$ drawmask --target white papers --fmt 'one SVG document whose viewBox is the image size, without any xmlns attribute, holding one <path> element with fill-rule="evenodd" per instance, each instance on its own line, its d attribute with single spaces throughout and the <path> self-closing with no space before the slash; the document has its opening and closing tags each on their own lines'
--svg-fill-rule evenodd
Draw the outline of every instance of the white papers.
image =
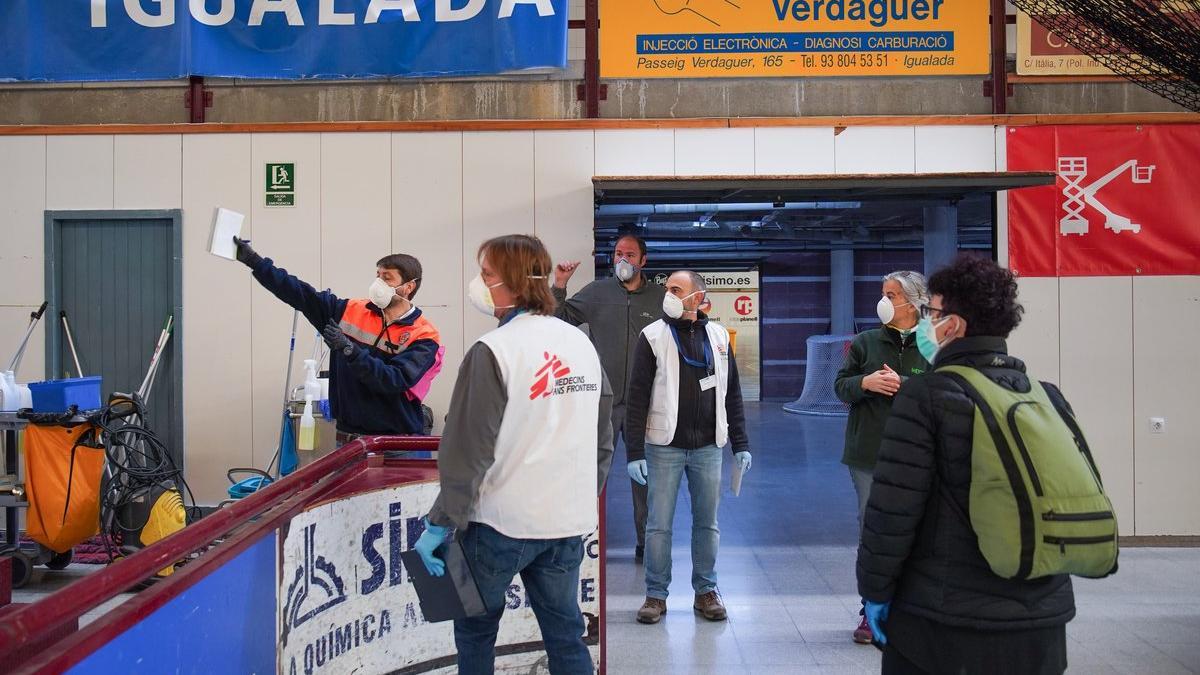
<svg viewBox="0 0 1200 675">
<path fill-rule="evenodd" d="M 741 463 L 735 459 L 733 463 L 733 469 L 731 479 L 731 489 L 732 493 L 735 497 L 740 495 L 742 480 L 744 474 Z"/>
<path fill-rule="evenodd" d="M 242 226 L 245 218 L 243 214 L 224 208 L 216 208 L 214 215 L 212 234 L 209 250 L 214 255 L 231 260 L 236 260 L 236 247 L 233 241 L 233 236 L 240 236 Z"/>
</svg>

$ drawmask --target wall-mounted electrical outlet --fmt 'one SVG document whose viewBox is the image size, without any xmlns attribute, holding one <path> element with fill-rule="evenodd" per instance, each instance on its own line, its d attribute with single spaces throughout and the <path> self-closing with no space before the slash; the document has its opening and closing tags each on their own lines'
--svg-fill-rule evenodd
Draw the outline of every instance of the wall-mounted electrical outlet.
<svg viewBox="0 0 1200 675">
<path fill-rule="evenodd" d="M 1149 419 L 1150 425 L 1150 429 L 1151 433 L 1159 434 L 1166 433 L 1166 422 L 1165 418 L 1157 417 L 1153 417 Z"/>
</svg>

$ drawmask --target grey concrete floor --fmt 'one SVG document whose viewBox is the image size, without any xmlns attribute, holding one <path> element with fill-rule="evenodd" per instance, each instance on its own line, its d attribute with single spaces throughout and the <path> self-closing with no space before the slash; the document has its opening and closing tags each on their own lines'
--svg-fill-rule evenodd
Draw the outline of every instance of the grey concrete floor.
<svg viewBox="0 0 1200 675">
<path fill-rule="evenodd" d="M 649 626 L 636 623 L 633 616 L 645 597 L 643 569 L 633 561 L 632 507 L 623 451 L 619 449 L 608 489 L 607 636 L 609 673 L 755 673 L 878 673 L 881 652 L 851 641 L 859 610 L 854 570 L 857 534 L 854 493 L 846 468 L 840 464 L 844 420 L 783 414 L 778 403 L 746 404 L 754 461 L 739 498 L 724 491 L 719 514 L 721 542 L 717 571 L 730 618 L 726 623 L 710 623 L 691 612 L 688 497 L 683 486 L 675 523 L 674 573 L 665 621 Z M 1075 580 L 1078 617 L 1068 625 L 1069 672 L 1089 675 L 1105 673 L 1200 673 L 1200 549 L 1128 548 L 1122 551 L 1120 573 L 1106 580 Z"/>
</svg>

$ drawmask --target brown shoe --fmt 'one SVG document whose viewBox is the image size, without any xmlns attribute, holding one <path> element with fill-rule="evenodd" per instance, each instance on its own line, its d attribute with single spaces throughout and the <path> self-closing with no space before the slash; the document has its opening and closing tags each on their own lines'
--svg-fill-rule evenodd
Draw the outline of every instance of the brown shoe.
<svg viewBox="0 0 1200 675">
<path fill-rule="evenodd" d="M 659 622 L 667 611 L 666 601 L 662 599 L 647 597 L 644 603 L 637 613 L 637 621 L 641 623 L 652 624 Z"/>
<path fill-rule="evenodd" d="M 718 591 L 714 590 L 709 592 L 695 597 L 694 609 L 707 619 L 711 621 L 724 621 L 727 617 L 727 613 L 719 595 Z"/>
</svg>

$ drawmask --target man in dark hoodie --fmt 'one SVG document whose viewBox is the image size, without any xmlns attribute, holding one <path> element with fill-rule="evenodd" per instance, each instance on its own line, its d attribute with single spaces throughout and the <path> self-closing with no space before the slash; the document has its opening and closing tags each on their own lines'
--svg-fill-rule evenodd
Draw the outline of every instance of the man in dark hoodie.
<svg viewBox="0 0 1200 675">
<path fill-rule="evenodd" d="M 664 291 L 661 286 L 648 280 L 642 272 L 646 262 L 646 244 L 641 238 L 628 234 L 617 241 L 614 252 L 614 276 L 593 281 L 567 300 L 566 287 L 579 262 L 566 262 L 556 265 L 552 292 L 558 304 L 555 316 L 573 325 L 588 324 L 591 337 L 613 391 L 612 420 L 614 445 L 625 427 L 627 379 L 632 355 L 641 331 L 660 316 Z M 647 511 L 647 491 L 643 484 L 631 481 L 636 535 L 635 560 L 641 561 L 644 552 Z"/>
<path fill-rule="evenodd" d="M 739 378 L 727 330 L 699 311 L 706 292 L 705 282 L 696 272 L 682 271 L 670 275 L 662 305 L 664 317 L 645 328 L 638 339 L 629 379 L 627 422 L 627 468 L 633 481 L 648 485 L 646 572 L 647 599 L 636 615 L 640 623 L 657 623 L 667 611 L 666 600 L 671 579 L 672 524 L 681 480 L 686 472 L 692 514 L 692 585 L 695 592 L 694 610 L 710 621 L 725 620 L 726 610 L 719 595 L 715 566 L 719 542 L 717 515 L 722 472 L 722 449 L 729 441 L 741 472 L 749 471 L 751 463 Z"/>
</svg>

